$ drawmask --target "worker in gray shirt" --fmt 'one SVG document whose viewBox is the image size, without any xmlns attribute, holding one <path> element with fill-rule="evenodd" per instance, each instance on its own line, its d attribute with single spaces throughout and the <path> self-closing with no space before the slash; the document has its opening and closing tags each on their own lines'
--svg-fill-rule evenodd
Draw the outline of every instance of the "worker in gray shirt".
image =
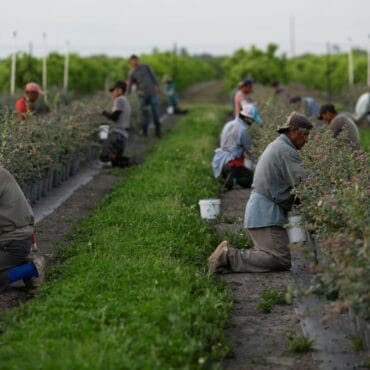
<svg viewBox="0 0 370 370">
<path fill-rule="evenodd" d="M 215 250 L 208 260 L 209 272 L 215 272 L 220 268 L 228 268 L 234 272 L 264 272 L 286 270 L 291 268 L 291 257 L 287 232 L 284 227 L 288 222 L 288 213 L 291 209 L 295 199 L 291 191 L 306 175 L 298 153 L 307 141 L 312 125 L 304 115 L 294 112 L 288 117 L 285 124 L 278 129 L 279 137 L 269 144 L 259 159 L 256 167 L 252 186 L 253 190 L 247 203 L 244 224 L 254 243 L 254 249 L 242 250 L 230 247 L 227 241 L 223 241 Z"/>
<path fill-rule="evenodd" d="M 32 238 L 34 222 L 34 216 L 32 210 L 19 186 L 13 176 L 4 168 L 0 166 L 0 293 L 10 284 L 19 280 L 24 280 L 28 286 L 34 287 L 40 284 L 44 278 L 45 260 L 43 256 L 37 255 L 31 259 L 29 256 L 32 244 Z"/>
<path fill-rule="evenodd" d="M 131 67 L 128 78 L 129 78 L 128 85 L 128 93 L 131 93 L 133 84 L 136 84 L 140 103 L 140 107 L 142 115 L 142 132 L 144 136 L 148 136 L 149 118 L 149 108 L 151 108 L 153 120 L 155 127 L 155 133 L 157 137 L 161 137 L 161 126 L 159 114 L 159 105 L 157 93 L 160 93 L 160 85 L 152 69 L 146 64 L 139 63 L 139 59 L 137 55 L 132 55 L 129 60 Z"/>
<path fill-rule="evenodd" d="M 335 138 L 344 130 L 346 131 L 346 136 L 345 140 L 350 146 L 354 150 L 358 150 L 360 147 L 360 138 L 359 131 L 354 121 L 348 116 L 344 114 L 338 114 L 333 104 L 326 104 L 321 106 L 319 115 L 318 119 L 325 122 L 329 127 L 332 131 Z"/>
<path fill-rule="evenodd" d="M 117 81 L 110 91 L 112 93 L 113 103 L 112 112 L 103 111 L 101 114 L 113 122 L 112 127 L 109 133 L 108 139 L 103 142 L 102 152 L 100 156 L 101 161 L 106 162 L 111 161 L 112 166 L 125 167 L 130 165 L 130 160 L 128 157 L 124 157 L 123 155 L 128 137 L 128 130 L 130 127 L 130 123 L 131 107 L 125 95 L 127 84 L 123 81 Z"/>
</svg>

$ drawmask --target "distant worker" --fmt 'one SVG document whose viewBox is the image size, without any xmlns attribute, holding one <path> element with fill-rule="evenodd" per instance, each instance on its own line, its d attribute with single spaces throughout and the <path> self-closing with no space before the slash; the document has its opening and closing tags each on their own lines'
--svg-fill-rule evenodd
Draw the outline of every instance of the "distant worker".
<svg viewBox="0 0 370 370">
<path fill-rule="evenodd" d="M 29 255 L 33 241 L 34 216 L 32 210 L 21 189 L 12 175 L 4 168 L 0 166 L 0 292 L 6 288 L 9 284 L 19 280 L 24 280 L 26 286 L 35 288 L 43 281 L 45 269 L 45 261 L 44 257 L 36 255 L 30 260 Z"/>
<path fill-rule="evenodd" d="M 253 91 L 253 83 L 252 79 L 248 78 L 247 78 L 240 83 L 240 87 L 234 98 L 234 116 L 239 118 L 239 114 L 242 108 L 243 103 L 252 103 L 253 101 L 251 97 L 251 95 Z"/>
<path fill-rule="evenodd" d="M 166 75 L 163 77 L 164 89 L 164 94 L 168 97 L 170 106 L 171 107 L 174 114 L 185 114 L 189 111 L 181 109 L 178 104 L 179 99 L 176 90 L 176 86 L 174 82 L 170 76 Z"/>
<path fill-rule="evenodd" d="M 326 104 L 321 106 L 319 115 L 318 119 L 326 123 L 332 131 L 335 138 L 344 130 L 346 130 L 346 140 L 353 150 L 358 150 L 360 147 L 360 138 L 359 131 L 354 121 L 348 116 L 344 114 L 338 114 L 334 105 L 332 104 Z"/>
<path fill-rule="evenodd" d="M 298 151 L 302 148 L 307 141 L 312 125 L 304 115 L 294 112 L 288 118 L 285 124 L 276 131 L 281 135 L 270 143 L 260 157 L 255 170 L 251 196 L 247 203 L 244 224 L 254 243 L 254 249 L 241 250 L 230 247 L 227 241 L 221 243 L 207 260 L 210 273 L 216 272 L 221 268 L 226 268 L 233 272 L 265 272 L 291 269 L 291 257 L 288 236 L 285 226 L 288 222 L 288 213 L 292 208 L 296 198 L 290 191 L 303 180 L 306 176 Z"/>
<path fill-rule="evenodd" d="M 275 95 L 282 95 L 288 97 L 289 95 L 289 94 L 284 87 L 284 86 L 279 83 L 279 81 L 275 80 L 271 83 L 271 85 L 274 89 Z"/>
<path fill-rule="evenodd" d="M 304 112 L 307 117 L 314 117 L 316 118 L 319 114 L 320 107 L 314 98 L 310 97 L 296 96 L 289 98 L 289 102 L 292 104 L 296 104 L 297 108 L 303 107 Z"/>
<path fill-rule="evenodd" d="M 131 107 L 129 102 L 125 95 L 127 86 L 124 81 L 117 81 L 110 91 L 112 94 L 113 103 L 112 112 L 103 111 L 102 115 L 114 122 L 114 128 L 109 130 L 108 138 L 103 143 L 102 152 L 100 158 L 102 162 L 111 162 L 112 166 L 125 167 L 130 164 L 130 160 L 128 157 L 124 157 L 123 155 L 128 137 L 128 130 L 130 127 L 130 123 Z"/>
<path fill-rule="evenodd" d="M 160 138 L 161 134 L 161 128 L 158 97 L 157 94 L 160 93 L 160 86 L 153 70 L 146 64 L 139 63 L 139 59 L 137 55 L 132 55 L 129 60 L 131 67 L 129 74 L 128 89 L 128 93 L 131 93 L 134 83 L 137 87 L 140 103 L 140 107 L 142 115 L 142 132 L 144 136 L 148 136 L 149 120 L 149 107 L 151 108 L 155 129 L 155 135 Z"/>
<path fill-rule="evenodd" d="M 224 181 L 225 190 L 230 190 L 235 185 L 239 185 L 247 188 L 251 186 L 253 179 L 253 166 L 249 157 L 253 154 L 253 143 L 250 135 L 248 131 L 250 126 L 254 123 L 260 123 L 261 121 L 257 109 L 254 104 L 245 103 L 239 113 L 239 116 L 225 125 L 220 136 L 220 147 L 216 149 L 212 163 L 213 174 L 215 178 L 223 177 Z M 249 169 L 245 165 L 245 159 L 249 159 Z"/>
<path fill-rule="evenodd" d="M 37 83 L 31 82 L 26 84 L 25 89 L 24 96 L 20 98 L 16 101 L 15 107 L 18 114 L 18 119 L 25 120 L 27 114 L 34 114 L 36 111 L 35 104 L 40 95 L 43 95 L 44 93 L 40 86 Z"/>
</svg>

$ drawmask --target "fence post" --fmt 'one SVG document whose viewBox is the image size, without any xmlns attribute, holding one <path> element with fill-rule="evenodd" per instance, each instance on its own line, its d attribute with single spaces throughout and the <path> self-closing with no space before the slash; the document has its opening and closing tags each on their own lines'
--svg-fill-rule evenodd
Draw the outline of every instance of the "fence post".
<svg viewBox="0 0 370 370">
<path fill-rule="evenodd" d="M 65 92 L 69 91 L 68 90 L 69 74 L 69 43 L 67 40 L 66 45 L 66 50 L 64 64 L 64 74 L 63 87 Z"/>
<path fill-rule="evenodd" d="M 10 86 L 10 93 L 13 97 L 15 93 L 16 75 L 16 56 L 17 52 L 16 41 L 17 31 L 13 31 L 13 42 L 14 42 L 13 46 L 13 50 L 11 63 L 11 67 Z"/>
<path fill-rule="evenodd" d="M 45 52 L 43 59 L 42 68 L 42 83 L 45 96 L 45 100 L 47 100 L 47 53 L 46 34 L 44 31 L 43 35 Z"/>
<path fill-rule="evenodd" d="M 349 45 L 348 60 L 348 83 L 350 88 L 353 87 L 354 81 L 354 69 L 353 58 L 352 41 L 350 37 L 348 40 Z"/>
</svg>

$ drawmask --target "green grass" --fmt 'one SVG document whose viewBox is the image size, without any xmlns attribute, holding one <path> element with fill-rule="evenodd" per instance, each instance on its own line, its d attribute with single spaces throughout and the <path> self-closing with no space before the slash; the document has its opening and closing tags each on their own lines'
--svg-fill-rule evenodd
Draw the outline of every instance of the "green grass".
<svg viewBox="0 0 370 370">
<path fill-rule="evenodd" d="M 195 109 L 174 128 L 169 136 L 159 142 L 142 166 L 131 169 L 127 180 L 121 183 L 97 208 L 94 213 L 78 226 L 71 244 L 63 248 L 63 262 L 56 266 L 49 283 L 45 284 L 37 298 L 8 314 L 2 326 L 4 334 L 0 336 L 0 368 L 5 369 L 178 369 L 218 368 L 217 361 L 229 350 L 224 335 L 224 328 L 230 309 L 230 301 L 227 292 L 213 282 L 206 272 L 206 259 L 218 241 L 212 229 L 199 217 L 198 200 L 215 194 L 218 185 L 211 177 L 210 162 L 219 130 L 225 112 L 215 107 Z"/>
<path fill-rule="evenodd" d="M 299 334 L 295 332 L 288 332 L 287 334 L 288 346 L 288 351 L 294 353 L 303 353 L 310 352 L 314 350 L 313 346 L 314 342 L 307 337 L 301 334 Z"/>
<path fill-rule="evenodd" d="M 360 138 L 361 148 L 367 152 L 370 153 L 370 128 L 360 128 Z"/>
<path fill-rule="evenodd" d="M 271 313 L 273 307 L 276 305 L 288 304 L 288 303 L 285 297 L 286 293 L 286 291 L 279 292 L 278 290 L 274 289 L 270 290 L 267 290 L 263 291 L 260 298 L 260 302 L 258 305 L 258 307 L 262 312 L 267 313 Z"/>
</svg>

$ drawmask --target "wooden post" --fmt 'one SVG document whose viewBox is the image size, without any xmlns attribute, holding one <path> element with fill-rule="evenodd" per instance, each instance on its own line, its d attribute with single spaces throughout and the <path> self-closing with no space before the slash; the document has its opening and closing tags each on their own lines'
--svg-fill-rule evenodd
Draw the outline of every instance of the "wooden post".
<svg viewBox="0 0 370 370">
<path fill-rule="evenodd" d="M 42 66 L 42 83 L 45 96 L 45 101 L 47 97 L 47 54 L 46 33 L 43 33 L 44 45 L 45 50 L 44 51 L 45 54 L 44 54 Z"/>
<path fill-rule="evenodd" d="M 354 81 L 354 69 L 353 58 L 352 41 L 350 37 L 348 40 L 349 44 L 348 61 L 348 83 L 350 88 L 353 87 Z"/>
<path fill-rule="evenodd" d="M 290 52 L 292 59 L 295 55 L 295 18 L 292 14 L 289 19 L 289 26 L 290 44 Z"/>
<path fill-rule="evenodd" d="M 16 75 L 16 53 L 17 55 L 16 41 L 17 31 L 14 31 L 13 34 L 13 42 L 14 42 L 13 46 L 13 50 L 11 63 L 11 67 L 10 86 L 10 93 L 13 97 L 15 93 Z"/>
<path fill-rule="evenodd" d="M 69 91 L 68 90 L 69 74 L 69 43 L 67 40 L 66 45 L 66 50 L 64 64 L 64 74 L 63 87 L 65 92 Z"/>
</svg>

